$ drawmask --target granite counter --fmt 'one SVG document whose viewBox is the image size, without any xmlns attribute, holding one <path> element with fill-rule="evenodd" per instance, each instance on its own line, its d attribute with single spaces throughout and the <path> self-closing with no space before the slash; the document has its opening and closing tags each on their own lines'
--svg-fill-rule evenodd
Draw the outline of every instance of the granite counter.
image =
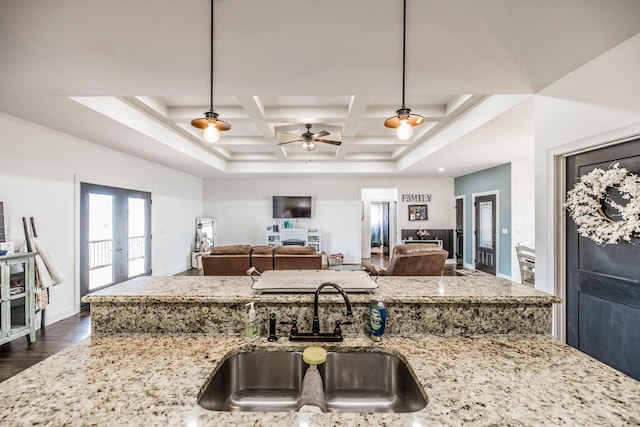
<svg viewBox="0 0 640 427">
<path fill-rule="evenodd" d="M 395 354 L 405 360 L 428 396 L 428 405 L 419 412 L 400 414 L 335 413 L 320 414 L 302 413 L 216 412 L 203 409 L 196 404 L 199 394 L 216 368 L 232 354 L 243 351 L 260 350 L 286 351 L 301 350 L 303 346 L 281 339 L 273 344 L 263 339 L 257 344 L 247 344 L 240 338 L 218 337 L 202 334 L 159 335 L 153 334 L 120 334 L 91 337 L 55 355 L 0 384 L 0 425 L 5 426 L 186 426 L 190 427 L 236 425 L 267 426 L 368 426 L 551 425 L 619 426 L 640 424 L 640 383 L 547 336 L 511 336 L 388 338 L 378 345 L 365 338 L 351 338 L 342 343 L 324 345 L 330 350 L 384 351 Z"/>
<path fill-rule="evenodd" d="M 384 301 L 388 312 L 387 335 L 425 335 L 458 336 L 482 334 L 551 334 L 552 304 L 560 302 L 558 298 L 527 286 L 494 277 L 424 277 L 380 277 L 374 293 L 348 294 L 353 308 L 355 324 L 345 329 L 346 334 L 364 334 L 368 324 L 368 306 L 375 301 Z M 246 312 L 245 304 L 254 301 L 259 318 L 266 319 L 274 312 L 279 321 L 296 319 L 301 330 L 311 329 L 313 293 L 297 293 L 261 294 L 251 290 L 251 278 L 239 276 L 202 276 L 196 277 L 140 277 L 86 296 L 82 300 L 91 304 L 93 331 L 97 333 L 180 333 L 237 334 L 241 332 Z M 322 330 L 332 330 L 336 320 L 344 320 L 344 303 L 339 294 L 323 292 L 319 300 L 322 313 Z M 262 334 L 266 333 L 266 322 L 262 322 Z"/>
</svg>

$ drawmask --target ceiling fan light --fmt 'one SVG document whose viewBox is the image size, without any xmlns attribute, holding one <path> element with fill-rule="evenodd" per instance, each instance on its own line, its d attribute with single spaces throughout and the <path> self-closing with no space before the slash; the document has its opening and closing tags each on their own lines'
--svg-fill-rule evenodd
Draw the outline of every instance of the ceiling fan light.
<svg viewBox="0 0 640 427">
<path fill-rule="evenodd" d="M 208 126 L 204 129 L 203 134 L 203 136 L 204 140 L 210 143 L 214 143 L 219 141 L 220 137 L 220 133 L 216 126 L 215 122 L 210 122 Z"/>
<path fill-rule="evenodd" d="M 314 142 L 312 141 L 304 141 L 301 147 L 307 151 L 314 151 L 316 148 L 316 146 Z"/>
<path fill-rule="evenodd" d="M 413 128 L 409 123 L 407 119 L 408 118 L 402 118 L 401 120 L 400 118 L 400 123 L 396 130 L 396 134 L 399 139 L 402 140 L 408 140 L 412 137 L 413 133 Z"/>
</svg>

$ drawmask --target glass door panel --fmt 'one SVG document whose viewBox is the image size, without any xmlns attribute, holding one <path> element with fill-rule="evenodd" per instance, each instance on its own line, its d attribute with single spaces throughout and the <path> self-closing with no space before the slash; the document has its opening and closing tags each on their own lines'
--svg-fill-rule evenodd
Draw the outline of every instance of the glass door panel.
<svg viewBox="0 0 640 427">
<path fill-rule="evenodd" d="M 146 199 L 130 197 L 128 199 L 128 277 L 131 278 L 146 273 L 146 249 L 145 245 L 146 237 Z"/>
<path fill-rule="evenodd" d="M 10 275 L 9 278 L 9 295 L 11 311 L 11 319 L 10 328 L 13 329 L 23 328 L 27 326 L 28 312 L 27 299 L 26 289 L 27 291 L 25 274 L 26 268 L 26 263 L 21 261 L 19 262 L 13 262 L 9 264 Z"/>
<path fill-rule="evenodd" d="M 493 204 L 490 202 L 479 202 L 479 208 L 478 245 L 481 248 L 492 248 L 493 246 L 492 238 L 493 234 L 493 224 L 492 220 L 493 214 Z"/>
<path fill-rule="evenodd" d="M 89 193 L 89 291 L 114 283 L 113 257 L 114 237 L 113 235 L 114 227 L 113 215 L 114 209 L 114 195 Z"/>
</svg>

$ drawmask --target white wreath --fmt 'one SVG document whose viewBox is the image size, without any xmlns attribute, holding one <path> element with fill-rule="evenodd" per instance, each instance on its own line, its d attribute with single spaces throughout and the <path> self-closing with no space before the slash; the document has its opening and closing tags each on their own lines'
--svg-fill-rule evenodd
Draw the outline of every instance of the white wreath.
<svg viewBox="0 0 640 427">
<path fill-rule="evenodd" d="M 640 176 L 630 173 L 626 168 L 620 168 L 617 162 L 607 170 L 596 168 L 589 173 L 580 177 L 579 182 L 567 194 L 567 201 L 565 205 L 571 217 L 578 227 L 579 234 L 592 240 L 600 245 L 615 244 L 621 239 L 630 242 L 633 236 L 640 235 Z M 629 202 L 623 206 L 611 199 L 607 193 L 607 189 L 612 187 L 616 188 L 623 198 Z M 601 206 L 605 202 L 617 211 L 616 220 L 611 219 L 604 214 Z"/>
</svg>

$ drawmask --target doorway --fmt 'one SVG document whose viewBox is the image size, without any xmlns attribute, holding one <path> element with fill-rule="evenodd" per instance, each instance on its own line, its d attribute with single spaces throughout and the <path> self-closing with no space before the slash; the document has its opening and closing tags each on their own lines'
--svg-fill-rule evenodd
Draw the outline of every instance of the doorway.
<svg viewBox="0 0 640 427">
<path fill-rule="evenodd" d="M 475 245 L 475 268 L 479 270 L 495 276 L 496 272 L 497 257 L 496 238 L 496 194 L 485 194 L 483 195 L 474 196 L 474 203 L 475 237 L 474 241 Z"/>
<path fill-rule="evenodd" d="M 80 206 L 80 298 L 89 293 L 119 283 L 137 276 L 151 274 L 151 193 L 86 183 L 81 183 Z"/>
<path fill-rule="evenodd" d="M 575 222 L 567 214 L 566 225 L 566 343 L 640 381 L 640 283 L 638 279 L 640 275 L 640 236 L 633 236 L 630 243 L 620 239 L 616 244 L 599 245 L 588 238 L 579 236 Z M 566 157 L 566 188 L 571 190 L 579 178 L 598 168 L 606 170 L 615 162 L 633 174 L 640 175 L 640 139 Z M 606 189 L 607 196 L 600 205 L 602 215 L 614 222 L 621 220 L 618 210 L 611 206 L 611 201 L 624 206 L 629 202 L 622 198 L 615 186 Z"/>
<path fill-rule="evenodd" d="M 456 220 L 454 242 L 454 257 L 456 265 L 456 268 L 461 269 L 464 267 L 464 201 L 464 196 L 458 196 L 455 200 Z"/>
<path fill-rule="evenodd" d="M 389 252 L 390 241 L 389 238 L 390 221 L 389 212 L 389 202 L 370 202 L 370 238 L 371 252 L 372 258 L 375 254 L 389 257 Z"/>
</svg>

